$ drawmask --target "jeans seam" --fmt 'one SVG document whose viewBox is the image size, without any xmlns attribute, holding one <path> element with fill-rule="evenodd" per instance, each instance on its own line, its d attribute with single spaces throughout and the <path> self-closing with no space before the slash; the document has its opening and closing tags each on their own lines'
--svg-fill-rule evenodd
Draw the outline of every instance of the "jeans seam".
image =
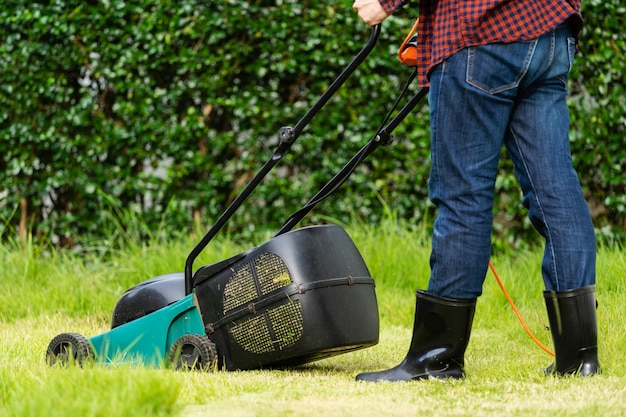
<svg viewBox="0 0 626 417">
<path fill-rule="evenodd" d="M 555 50 L 556 46 L 556 35 L 554 31 L 551 33 L 550 42 L 550 49 L 549 58 L 546 67 L 546 69 L 550 68 L 554 59 Z"/>
<path fill-rule="evenodd" d="M 568 37 L 566 41 L 567 41 L 567 50 L 568 66 L 568 70 L 566 74 L 569 74 L 573 66 L 574 57 L 575 51 L 575 38 Z M 567 75 L 560 75 L 556 77 L 563 83 L 566 88 L 568 83 L 568 79 Z M 574 48 L 574 51 L 571 49 Z"/>
<path fill-rule="evenodd" d="M 438 85 L 440 86 L 443 84 L 442 79 L 444 78 L 446 70 L 446 61 L 441 62 L 441 68 Z M 435 158 L 430 162 L 437 168 L 435 171 L 436 182 L 438 182 L 439 171 L 438 167 L 439 165 L 438 160 L 439 152 L 436 152 Z M 433 138 L 436 137 L 438 130 L 438 124 L 440 115 L 440 111 L 438 110 L 433 124 L 435 131 L 431 133 L 433 133 Z M 440 101 L 440 94 L 441 88 L 439 87 L 435 94 L 437 95 L 436 102 L 439 103 Z M 438 145 L 434 142 L 432 145 L 435 147 Z"/>
<path fill-rule="evenodd" d="M 543 223 L 546 243 L 546 249 L 549 250 L 552 261 L 551 269 L 554 279 L 555 288 L 559 289 L 559 281 L 558 272 L 556 266 L 556 258 L 553 243 L 551 229 L 546 218 L 537 188 L 535 187 L 533 178 L 529 170 L 522 148 L 519 143 L 517 136 L 513 130 L 509 126 L 509 129 L 513 138 L 523 165 L 524 171 L 529 181 L 531 187 L 535 196 L 535 200 Z"/>
<path fill-rule="evenodd" d="M 439 152 L 435 149 L 438 144 L 435 139 L 439 130 L 438 126 L 440 115 L 439 102 L 440 104 L 441 86 L 443 83 L 443 79 L 446 74 L 446 59 L 440 65 L 440 71 L 437 91 L 430 90 L 432 94 L 436 95 L 436 101 L 438 110 L 436 116 L 432 121 L 431 135 L 432 141 L 430 146 L 434 149 L 431 152 L 431 179 L 435 184 L 439 184 L 439 162 L 438 164 Z M 438 256 L 438 249 L 437 239 L 434 239 L 437 230 L 434 226 L 433 234 L 431 256 L 430 262 L 431 266 L 431 272 L 429 282 L 429 289 L 433 286 L 435 280 L 438 274 L 436 270 L 438 262 L 433 258 Z"/>
</svg>

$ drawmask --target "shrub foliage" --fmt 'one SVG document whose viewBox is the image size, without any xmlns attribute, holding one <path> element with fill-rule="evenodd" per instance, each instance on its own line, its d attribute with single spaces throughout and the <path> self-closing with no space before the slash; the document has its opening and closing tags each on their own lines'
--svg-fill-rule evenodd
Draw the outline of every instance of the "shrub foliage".
<svg viewBox="0 0 626 417">
<path fill-rule="evenodd" d="M 5 238 L 16 233 L 50 237 L 59 245 L 70 246 L 84 238 L 106 235 L 112 212 L 129 212 L 143 221 L 147 230 L 168 233 L 190 230 L 195 224 L 210 225 L 271 156 L 277 145 L 279 127 L 296 124 L 370 37 L 371 29 L 358 20 L 349 2 L 278 0 L 158 0 L 67 0 L 31 1 L 6 0 L 0 12 L 0 147 L 0 231 Z M 231 233 L 278 227 L 291 213 L 299 208 L 374 135 L 412 71 L 395 60 L 396 51 L 417 13 L 416 7 L 408 7 L 384 23 L 377 47 L 311 122 L 289 152 L 228 224 Z M 624 7 L 619 0 L 586 2 L 583 9 L 586 20 L 578 60 L 571 77 L 572 149 L 599 233 L 616 240 L 624 226 L 626 173 L 624 76 Z M 427 198 L 428 156 L 428 116 L 425 102 L 396 129 L 392 146 L 382 147 L 366 160 L 333 198 L 325 200 L 306 220 L 316 222 L 322 216 L 378 222 L 387 206 L 414 225 L 430 225 L 432 208 Z M 510 165 L 504 153 L 498 188 L 496 233 L 508 243 L 536 240 L 524 213 Z M 417 92 L 417 85 L 409 87 L 409 96 Z"/>
</svg>

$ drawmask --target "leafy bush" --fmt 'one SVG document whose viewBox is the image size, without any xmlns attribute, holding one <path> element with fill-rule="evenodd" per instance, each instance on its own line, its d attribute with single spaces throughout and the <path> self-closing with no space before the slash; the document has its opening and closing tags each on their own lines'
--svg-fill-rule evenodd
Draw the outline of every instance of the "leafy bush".
<svg viewBox="0 0 626 417">
<path fill-rule="evenodd" d="M 626 227 L 626 148 L 623 143 L 626 136 L 626 69 L 624 58 L 626 54 L 626 35 L 622 29 L 625 23 L 626 5 L 619 0 L 601 1 L 586 1 L 583 9 L 586 25 L 583 32 L 580 53 L 571 76 L 571 87 L 572 145 L 575 163 L 581 175 L 581 181 L 594 215 L 596 224 L 605 238 L 623 240 Z"/>
<path fill-rule="evenodd" d="M 346 2 L 328 4 L 318 0 L 220 0 L 209 2 L 185 0 L 32 1 L 7 0 L 0 12 L 0 108 L 0 181 L 0 215 L 5 226 L 2 236 L 31 231 L 68 247 L 87 236 L 103 236 L 110 228 L 111 212 L 138 215 L 147 226 L 144 238 L 156 233 L 168 234 L 212 224 L 275 150 L 280 126 L 295 125 L 369 38 L 370 32 Z M 385 23 L 377 47 L 303 132 L 290 151 L 229 223 L 230 231 L 239 233 L 278 227 L 295 210 L 302 206 L 376 131 L 412 71 L 395 60 L 396 51 L 418 12 L 409 6 Z M 572 81 L 572 145 L 599 232 L 616 239 L 624 221 L 624 138 L 623 7 L 617 0 L 586 2 L 587 24 Z M 425 104 L 396 129 L 394 145 L 381 148 L 363 163 L 335 197 L 324 201 L 306 221 L 319 221 L 321 216 L 378 222 L 387 205 L 402 218 L 427 227 L 432 222 L 426 187 L 428 172 L 428 116 Z M 512 173 L 503 157 L 503 174 L 499 180 L 496 229 L 503 241 L 537 240 L 525 219 Z"/>
</svg>

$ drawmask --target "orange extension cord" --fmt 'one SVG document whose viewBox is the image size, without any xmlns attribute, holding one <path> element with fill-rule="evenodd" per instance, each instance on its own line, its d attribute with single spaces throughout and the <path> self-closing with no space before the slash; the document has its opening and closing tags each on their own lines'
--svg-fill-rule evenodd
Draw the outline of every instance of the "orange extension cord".
<svg viewBox="0 0 626 417">
<path fill-rule="evenodd" d="M 407 45 L 417 30 L 419 19 L 416 20 L 411 30 L 406 37 L 402 43 L 398 51 L 398 60 L 409 67 L 413 67 L 417 66 L 417 49 L 414 47 L 407 47 Z"/>
<path fill-rule="evenodd" d="M 537 345 L 551 356 L 555 356 L 554 352 L 541 343 L 532 332 L 527 325 L 521 315 L 515 304 L 505 288 L 491 261 L 489 263 L 489 267 L 493 274 L 497 282 L 508 301 L 515 313 L 526 332 Z"/>
</svg>

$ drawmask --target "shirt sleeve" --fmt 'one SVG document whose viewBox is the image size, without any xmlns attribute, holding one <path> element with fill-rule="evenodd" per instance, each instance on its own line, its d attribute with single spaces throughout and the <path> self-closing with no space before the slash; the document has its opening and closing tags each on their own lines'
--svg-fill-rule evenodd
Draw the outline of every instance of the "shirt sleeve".
<svg viewBox="0 0 626 417">
<path fill-rule="evenodd" d="M 383 8 L 386 12 L 391 13 L 400 8 L 410 1 L 411 0 L 379 0 L 380 3 Z"/>
</svg>

